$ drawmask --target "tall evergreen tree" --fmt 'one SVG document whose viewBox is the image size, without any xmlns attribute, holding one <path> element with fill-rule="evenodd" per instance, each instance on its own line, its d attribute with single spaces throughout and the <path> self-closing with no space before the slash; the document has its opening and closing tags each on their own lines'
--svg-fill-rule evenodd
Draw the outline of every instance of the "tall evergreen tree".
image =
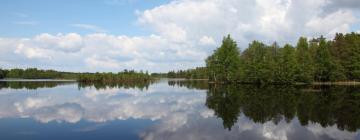
<svg viewBox="0 0 360 140">
<path fill-rule="evenodd" d="M 267 67 L 266 60 L 266 54 L 267 52 L 265 44 L 262 43 L 258 41 L 253 41 L 249 46 L 242 54 L 241 58 L 242 58 L 244 65 L 244 77 L 243 75 L 242 80 L 243 82 L 252 83 L 266 83 L 268 79 L 268 75 L 271 71 L 270 70 L 265 67 Z"/>
<path fill-rule="evenodd" d="M 360 34 L 354 33 L 344 35 L 340 33 L 341 34 L 336 34 L 336 35 L 331 47 L 332 53 L 344 68 L 346 71 L 346 75 L 348 79 L 353 80 L 360 80 Z"/>
<path fill-rule="evenodd" d="M 280 69 L 280 75 L 277 81 L 273 81 L 275 82 L 282 83 L 294 83 L 296 79 L 295 80 L 295 75 L 297 67 L 296 57 L 295 50 L 291 45 L 287 44 L 281 49 L 281 56 L 279 61 Z"/>
<path fill-rule="evenodd" d="M 315 80 L 320 81 L 328 81 L 343 80 L 344 78 L 343 70 L 341 65 L 333 59 L 331 55 L 329 50 L 330 42 L 328 42 L 324 39 L 326 38 L 321 37 L 319 41 L 319 47 L 316 52 L 315 61 L 316 63 Z"/>
<path fill-rule="evenodd" d="M 296 49 L 296 58 L 298 66 L 296 70 L 296 81 L 301 82 L 310 83 L 313 79 L 313 70 L 314 72 L 313 62 L 309 48 L 309 45 L 306 38 L 304 37 L 300 37 L 297 44 Z"/>
<path fill-rule="evenodd" d="M 240 65 L 240 53 L 236 43 L 229 35 L 223 39 L 221 47 L 217 48 L 212 55 L 207 58 L 206 63 L 209 73 L 209 79 L 215 81 L 224 81 L 226 82 L 233 81 L 238 78 L 237 77 L 239 71 Z"/>
<path fill-rule="evenodd" d="M 5 76 L 5 71 L 1 69 L 0 70 L 0 79 L 3 79 Z"/>
</svg>

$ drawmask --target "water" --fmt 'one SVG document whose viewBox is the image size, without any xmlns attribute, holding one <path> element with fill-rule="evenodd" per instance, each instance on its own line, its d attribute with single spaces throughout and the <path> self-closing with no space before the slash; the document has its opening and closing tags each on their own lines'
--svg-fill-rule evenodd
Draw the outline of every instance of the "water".
<svg viewBox="0 0 360 140">
<path fill-rule="evenodd" d="M 310 87 L 288 86 L 210 85 L 203 81 L 195 82 L 161 80 L 154 83 L 131 84 L 129 83 L 109 85 L 97 84 L 81 84 L 69 81 L 44 81 L 0 82 L 0 140 L 29 140 L 33 139 L 40 140 L 64 140 L 89 140 L 93 139 L 110 140 L 114 139 L 135 140 L 139 139 L 150 140 L 177 140 L 192 139 L 196 140 L 244 139 L 261 140 L 270 139 L 293 140 L 360 139 L 360 88 L 351 86 L 336 86 Z"/>
</svg>

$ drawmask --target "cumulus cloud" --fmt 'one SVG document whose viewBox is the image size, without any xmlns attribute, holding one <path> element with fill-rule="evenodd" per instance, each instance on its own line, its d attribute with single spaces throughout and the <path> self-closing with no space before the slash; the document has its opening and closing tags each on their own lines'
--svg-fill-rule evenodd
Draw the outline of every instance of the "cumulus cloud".
<svg viewBox="0 0 360 140">
<path fill-rule="evenodd" d="M 313 31 L 318 33 L 322 33 L 327 36 L 329 37 L 333 37 L 334 34 L 338 32 L 342 32 L 343 33 L 349 31 L 352 23 L 355 23 L 356 19 L 352 13 L 350 12 L 352 11 L 344 11 L 340 10 L 340 11 L 335 12 L 328 15 L 324 17 L 316 17 L 307 22 L 305 26 L 312 30 Z"/>
<path fill-rule="evenodd" d="M 40 66 L 40 68 L 57 68 L 60 70 L 77 71 L 75 70 L 86 71 L 120 71 L 124 69 L 146 70 L 155 71 L 165 71 L 176 68 L 169 64 L 183 64 L 176 67 L 180 68 L 185 68 L 191 66 L 193 67 L 202 64 L 202 58 L 206 56 L 206 53 L 191 45 L 174 43 L 157 35 L 153 35 L 140 37 L 117 36 L 105 34 L 91 34 L 83 36 L 76 33 L 62 34 L 53 35 L 45 33 L 31 38 L 16 39 L 6 38 L 1 38 L 0 48 L 7 51 L 0 52 L 2 55 L 1 59 L 5 66 L 12 67 L 16 66 L 25 67 Z"/>
<path fill-rule="evenodd" d="M 20 66 L 24 67 L 39 66 L 46 66 L 50 68 L 60 68 L 60 70 L 81 71 L 116 71 L 127 69 L 158 71 L 163 72 L 174 69 L 184 69 L 199 66 L 204 66 L 204 59 L 221 43 L 222 37 L 230 33 L 237 42 L 239 46 L 243 51 L 252 40 L 260 40 L 269 44 L 275 41 L 281 44 L 288 43 L 295 43 L 299 36 L 316 37 L 321 35 L 330 38 L 337 32 L 344 32 L 357 31 L 354 25 L 359 23 L 359 6 L 356 0 L 339 1 L 335 0 L 278 0 L 272 1 L 262 0 L 177 0 L 156 7 L 136 12 L 137 17 L 136 24 L 150 30 L 153 34 L 142 36 L 112 35 L 103 33 L 80 35 L 76 33 L 62 34 L 40 34 L 32 38 L 19 39 L 5 38 L 0 39 L 0 47 L 11 49 L 11 54 L 0 53 L 6 57 L 2 57 L 0 63 L 5 67 Z M 92 30 L 96 32 L 106 32 L 101 27 L 85 24 L 72 24 L 71 26 Z M 10 44 L 10 47 L 1 44 Z"/>
<path fill-rule="evenodd" d="M 197 1 L 181 0 L 171 2 L 168 4 L 159 6 L 155 8 L 143 11 L 139 17 L 138 22 L 144 26 L 151 27 L 157 33 L 180 32 L 176 30 L 167 30 L 168 26 L 172 26 L 182 30 L 179 35 L 186 34 L 187 37 L 195 39 L 207 35 L 217 39 L 217 43 L 225 35 L 229 33 L 233 35 L 243 49 L 252 40 L 261 40 L 270 43 L 273 41 L 278 41 L 281 43 L 287 42 L 294 43 L 298 36 L 312 36 L 324 34 L 334 34 L 334 32 L 346 32 L 351 31 L 349 27 L 356 21 L 352 11 L 337 8 L 335 12 L 325 13 L 322 10 L 332 2 L 325 0 L 314 1 L 310 0 L 301 1 L 291 0 L 278 0 L 274 1 L 260 0 L 253 1 L 251 0 L 232 0 L 228 1 L 210 0 Z M 320 27 L 315 25 L 320 22 L 326 22 Z M 314 30 L 317 26 L 321 29 Z"/>
</svg>

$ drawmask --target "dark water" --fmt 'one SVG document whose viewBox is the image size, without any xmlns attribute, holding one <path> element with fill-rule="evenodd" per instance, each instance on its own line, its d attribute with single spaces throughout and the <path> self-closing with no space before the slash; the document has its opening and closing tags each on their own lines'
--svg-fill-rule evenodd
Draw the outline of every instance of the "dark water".
<svg viewBox="0 0 360 140">
<path fill-rule="evenodd" d="M 122 84 L 105 85 L 101 84 L 81 84 L 74 82 L 43 82 L 39 81 L 33 82 L 0 82 L 0 140 L 82 140 L 100 139 L 105 140 L 135 140 L 139 139 L 148 140 L 204 140 L 241 139 L 263 140 L 267 139 L 292 140 L 303 140 L 360 139 L 360 87 L 348 86 L 324 86 L 320 87 L 298 86 L 281 86 L 215 85 L 204 82 L 191 82 L 162 80 L 154 83 Z"/>
</svg>

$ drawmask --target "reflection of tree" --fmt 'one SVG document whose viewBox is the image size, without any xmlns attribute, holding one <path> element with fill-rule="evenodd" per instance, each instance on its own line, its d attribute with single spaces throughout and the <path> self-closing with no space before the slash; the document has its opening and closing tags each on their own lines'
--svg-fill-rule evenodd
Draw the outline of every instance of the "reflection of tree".
<svg viewBox="0 0 360 140">
<path fill-rule="evenodd" d="M 215 115 L 223 119 L 224 127 L 230 129 L 237 120 L 237 118 L 240 112 L 255 122 L 264 123 L 268 121 L 272 121 L 276 124 L 283 119 L 288 122 L 297 116 L 297 117 L 302 125 L 306 125 L 310 122 L 318 123 L 324 127 L 336 124 L 338 128 L 344 130 L 355 131 L 360 128 L 360 101 L 360 88 L 342 87 L 321 87 L 321 90 L 305 90 L 301 87 L 269 86 L 260 87 L 245 85 L 210 85 L 208 91 L 206 103 L 207 106 L 215 111 Z M 309 91 L 321 91 L 319 92 L 307 92 Z"/>
<path fill-rule="evenodd" d="M 207 90 L 209 88 L 208 83 L 208 81 L 204 80 L 169 80 L 168 83 L 169 86 L 174 86 L 185 87 L 189 89 L 200 89 L 200 90 L 202 89 Z"/>
<path fill-rule="evenodd" d="M 58 86 L 68 84 L 73 84 L 77 82 L 65 81 L 6 81 L 8 82 L 3 81 L 5 82 L 0 82 L 0 89 L 4 88 L 19 89 L 24 89 L 22 88 L 29 89 L 48 88 L 52 88 Z M 93 87 L 95 87 L 95 89 L 117 88 L 123 88 L 128 89 L 133 88 L 137 88 L 141 90 L 146 89 L 148 89 L 149 85 L 154 82 L 145 81 L 147 82 L 125 82 L 113 83 L 93 82 L 79 82 L 78 84 L 78 88 Z"/>
<path fill-rule="evenodd" d="M 234 123 L 236 123 L 240 110 L 240 95 L 242 94 L 237 94 L 237 90 L 236 86 L 228 85 L 224 86 L 216 85 L 210 85 L 210 87 L 207 95 L 206 104 L 207 106 L 215 111 L 215 115 L 223 119 L 223 123 L 224 127 L 230 130 Z"/>
<path fill-rule="evenodd" d="M 34 90 L 40 88 L 52 88 L 60 85 L 71 84 L 75 82 L 61 81 L 38 81 L 34 82 L 24 81 L 2 81 L 4 82 L 0 82 L 0 89 L 4 88 L 19 89 L 24 89 L 22 88 Z"/>
<path fill-rule="evenodd" d="M 80 88 L 91 87 L 95 87 L 95 89 L 100 90 L 98 89 L 115 88 L 123 88 L 128 89 L 133 88 L 137 88 L 141 90 L 148 89 L 149 85 L 153 83 L 154 82 L 148 81 L 144 81 L 140 82 L 116 82 L 112 83 L 94 82 L 79 82 L 78 85 L 79 90 Z"/>
</svg>

